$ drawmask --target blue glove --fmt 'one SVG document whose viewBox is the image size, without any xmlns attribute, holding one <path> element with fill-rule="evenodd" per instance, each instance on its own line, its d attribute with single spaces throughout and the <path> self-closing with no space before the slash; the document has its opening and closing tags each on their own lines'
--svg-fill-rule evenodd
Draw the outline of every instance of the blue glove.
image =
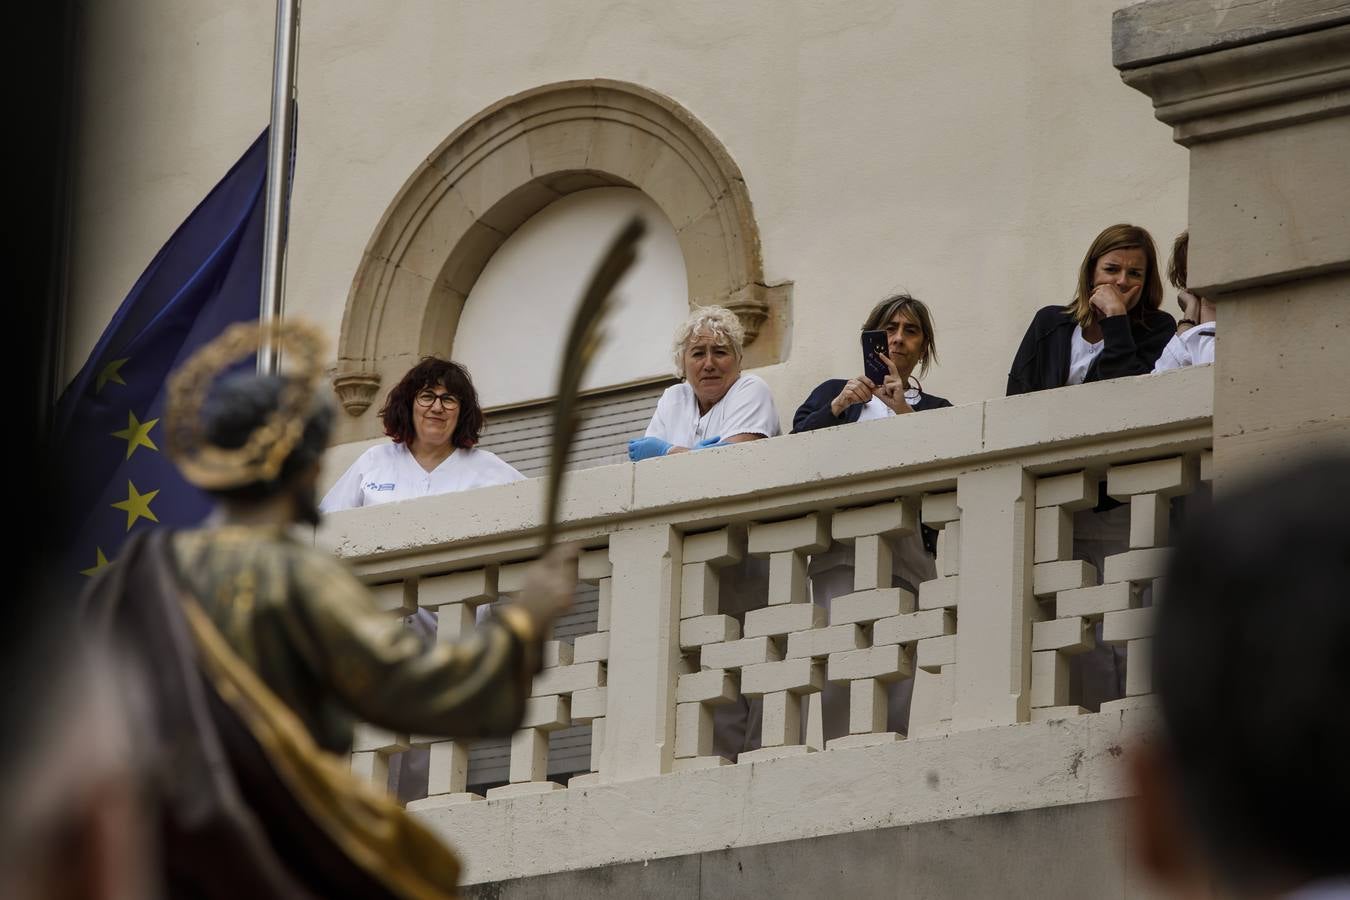
<svg viewBox="0 0 1350 900">
<path fill-rule="evenodd" d="M 692 449 L 694 452 L 700 450 L 722 445 L 720 436 L 707 438 L 697 443 Z"/>
<path fill-rule="evenodd" d="M 644 438 L 629 440 L 628 445 L 628 455 L 633 462 L 663 456 L 673 445 L 655 436 L 642 437 Z"/>
</svg>

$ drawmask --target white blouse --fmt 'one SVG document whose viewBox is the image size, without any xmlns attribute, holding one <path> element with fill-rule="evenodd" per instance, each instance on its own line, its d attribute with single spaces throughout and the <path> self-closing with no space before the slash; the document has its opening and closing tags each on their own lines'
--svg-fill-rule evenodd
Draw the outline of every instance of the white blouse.
<svg viewBox="0 0 1350 900">
<path fill-rule="evenodd" d="M 1100 355 L 1104 348 L 1104 339 L 1095 343 L 1090 343 L 1084 338 L 1081 325 L 1075 325 L 1071 340 L 1069 372 L 1066 385 L 1075 385 L 1083 383 L 1092 364 Z"/>
<path fill-rule="evenodd" d="M 878 419 L 884 419 L 898 414 L 878 398 L 874 396 L 864 404 L 857 421 L 859 422 Z M 911 388 L 906 390 L 904 395 L 906 403 L 912 408 L 921 400 L 922 395 L 919 390 Z"/>
<path fill-rule="evenodd" d="M 1216 326 L 1214 322 L 1208 322 L 1191 327 L 1186 331 L 1173 336 L 1162 352 L 1153 371 L 1158 372 L 1195 365 L 1203 365 L 1213 363 L 1215 354 Z"/>
</svg>

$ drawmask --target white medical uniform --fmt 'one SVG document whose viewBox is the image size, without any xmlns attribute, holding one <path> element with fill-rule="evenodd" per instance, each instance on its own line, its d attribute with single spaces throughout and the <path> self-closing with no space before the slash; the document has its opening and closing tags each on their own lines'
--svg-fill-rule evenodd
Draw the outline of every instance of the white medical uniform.
<svg viewBox="0 0 1350 900">
<path fill-rule="evenodd" d="M 686 381 L 670 387 L 662 395 L 645 434 L 663 439 L 676 446 L 691 448 L 703 440 L 714 437 L 725 438 L 744 433 L 773 437 L 781 433 L 778 416 L 769 387 L 758 375 L 742 374 L 732 385 L 725 396 L 705 414 L 699 415 L 697 400 L 691 386 Z M 714 754 L 734 760 L 740 752 L 760 748 L 762 704 L 758 698 L 739 697 L 737 702 L 714 706 Z M 746 556 L 743 561 L 722 571 L 721 612 L 742 621 L 746 609 L 766 604 L 767 561 Z"/>
<path fill-rule="evenodd" d="M 772 437 L 780 435 L 779 419 L 770 390 L 761 377 L 751 374 L 741 374 L 722 399 L 705 414 L 699 415 L 697 400 L 691 386 L 686 382 L 671 386 L 662 395 L 644 436 L 656 436 L 676 446 L 691 448 L 701 441 L 713 437 L 727 438 L 739 434 L 748 433 Z"/>
<path fill-rule="evenodd" d="M 488 450 L 457 448 L 431 472 L 426 471 L 403 443 L 388 442 L 371 447 L 358 458 L 328 491 L 320 505 L 324 513 L 516 482 L 526 477 Z M 394 757 L 390 762 L 390 788 L 404 802 L 425 796 L 430 757 L 425 749 L 416 748 Z M 435 614 L 421 608 L 404 618 L 404 624 L 428 642 L 434 640 L 437 624 Z M 476 609 L 476 619 L 480 622 L 488 615 L 489 604 L 483 604 Z"/>
<path fill-rule="evenodd" d="M 323 513 L 522 481 L 525 476 L 490 452 L 482 449 L 456 449 L 431 472 L 424 470 L 404 444 L 389 442 L 370 447 L 357 459 L 329 490 L 319 507 Z"/>
</svg>

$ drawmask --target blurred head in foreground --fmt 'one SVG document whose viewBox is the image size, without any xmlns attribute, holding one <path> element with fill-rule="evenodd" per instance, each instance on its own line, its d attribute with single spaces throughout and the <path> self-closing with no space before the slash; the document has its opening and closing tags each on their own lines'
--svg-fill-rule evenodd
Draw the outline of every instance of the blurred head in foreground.
<svg viewBox="0 0 1350 900">
<path fill-rule="evenodd" d="M 1235 897 L 1278 897 L 1305 890 L 1310 897 L 1350 896 L 1350 851 L 1344 817 L 1350 806 L 1350 718 L 1345 712 L 1350 690 L 1350 457 L 1340 455 L 1269 473 L 1223 495 L 1185 528 L 1170 564 L 1166 594 L 1159 606 L 1154 651 L 1154 686 L 1162 712 L 1162 734 L 1134 755 L 1141 862 L 1178 895 L 1219 893 Z"/>
</svg>

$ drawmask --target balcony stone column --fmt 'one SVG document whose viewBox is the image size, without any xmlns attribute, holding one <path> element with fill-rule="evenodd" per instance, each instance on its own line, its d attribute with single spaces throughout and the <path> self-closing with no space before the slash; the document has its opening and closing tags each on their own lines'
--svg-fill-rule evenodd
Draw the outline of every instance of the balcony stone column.
<svg viewBox="0 0 1350 900">
<path fill-rule="evenodd" d="M 951 726 L 953 731 L 1017 723 L 1029 719 L 1031 623 L 1035 603 L 1032 591 L 1032 544 L 1034 504 L 1034 479 L 1019 463 L 1012 463 L 978 469 L 959 475 L 957 501 L 961 511 L 959 596 L 956 644 L 957 673 Z"/>
<path fill-rule="evenodd" d="M 601 782 L 626 781 L 660 775 L 671 770 L 674 755 L 676 667 L 680 660 L 678 641 L 682 536 L 667 524 L 653 524 L 612 533 L 608 553 L 612 568 L 612 601 L 605 725 L 600 770 Z"/>
<path fill-rule="evenodd" d="M 1218 330 L 1213 421 L 1216 484 L 1219 488 L 1247 470 L 1316 448 L 1350 445 L 1350 119 L 1350 4 L 1325 0 L 1285 0 L 1276 4 L 1207 0 L 1150 0 L 1115 11 L 1113 23 L 1113 61 L 1127 84 L 1152 97 L 1158 119 L 1174 128 L 1174 140 L 1190 150 L 1189 283 L 1194 292 L 1216 301 Z"/>
</svg>

